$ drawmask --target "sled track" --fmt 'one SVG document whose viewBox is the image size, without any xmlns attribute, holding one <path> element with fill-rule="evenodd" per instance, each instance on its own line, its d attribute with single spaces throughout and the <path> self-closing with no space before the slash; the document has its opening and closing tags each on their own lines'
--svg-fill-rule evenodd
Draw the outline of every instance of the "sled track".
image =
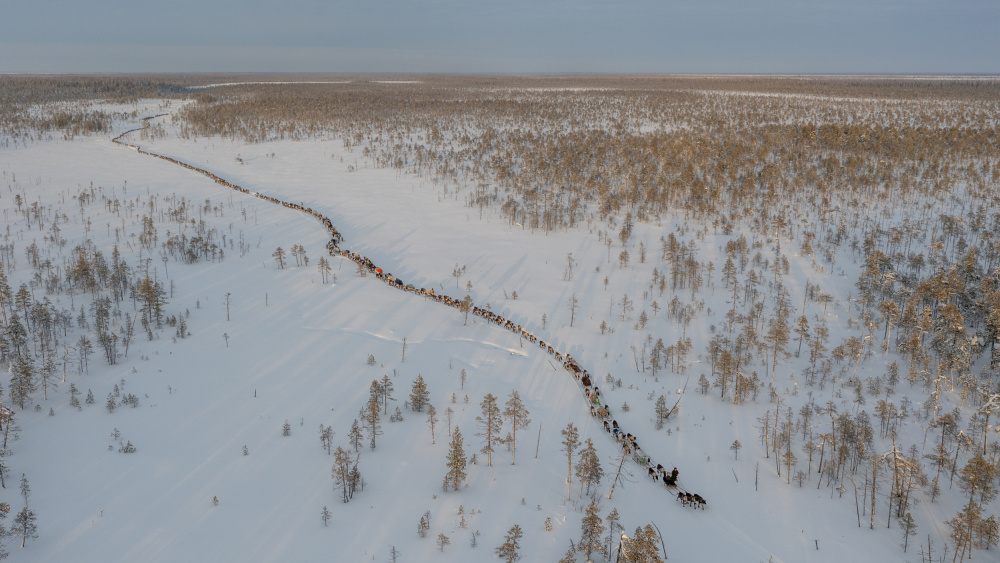
<svg viewBox="0 0 1000 563">
<path fill-rule="evenodd" d="M 563 363 L 564 369 L 575 377 L 581 385 L 585 399 L 591 404 L 592 413 L 601 406 L 601 398 L 597 386 L 593 386 L 588 371 L 581 368 L 571 355 L 563 353 L 512 321 L 469 302 L 438 294 L 432 289 L 404 285 L 402 281 L 378 267 L 366 257 L 340 248 L 343 238 L 330 219 L 313 209 L 300 204 L 296 204 L 244 188 L 208 171 L 171 157 L 141 149 L 139 145 L 127 143 L 122 139 L 131 133 L 145 128 L 150 120 L 168 115 L 164 113 L 142 118 L 144 126 L 128 130 L 113 138 L 112 142 L 134 150 L 141 154 L 161 159 L 204 175 L 220 185 L 281 206 L 310 214 L 324 225 L 331 237 L 326 246 L 330 256 L 347 258 L 374 273 L 377 278 L 395 288 L 424 296 L 460 310 L 469 312 L 527 339 Z M 617 431 L 607 431 L 642 469 L 657 468 L 656 464 L 638 446 L 636 438 L 616 425 Z M 671 494 L 678 491 L 687 492 L 678 481 L 675 487 L 666 487 L 661 476 L 658 472 L 656 482 Z M 608 405 L 603 406 L 608 412 L 605 416 L 593 415 L 607 425 L 613 420 Z"/>
</svg>

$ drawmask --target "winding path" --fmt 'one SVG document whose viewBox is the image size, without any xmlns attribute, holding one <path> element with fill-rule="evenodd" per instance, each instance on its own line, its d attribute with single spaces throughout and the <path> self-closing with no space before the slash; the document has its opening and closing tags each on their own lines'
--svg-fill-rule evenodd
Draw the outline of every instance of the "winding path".
<svg viewBox="0 0 1000 563">
<path fill-rule="evenodd" d="M 141 130 L 146 126 L 128 130 L 113 138 L 112 142 L 132 149 L 141 154 L 159 158 L 204 175 L 221 185 L 275 204 L 310 214 L 324 225 L 331 237 L 326 246 L 330 256 L 348 258 L 373 273 L 380 280 L 398 289 L 419 294 L 456 308 L 466 314 L 472 313 L 525 338 L 534 343 L 563 364 L 564 369 L 573 375 L 581 385 L 584 396 L 590 405 L 592 415 L 602 420 L 605 429 L 642 469 L 646 469 L 648 476 L 665 485 L 668 473 L 666 468 L 653 462 L 639 446 L 635 436 L 619 428 L 617 421 L 613 420 L 608 405 L 601 406 L 601 395 L 598 387 L 593 384 L 589 372 L 581 367 L 570 354 L 565 354 L 512 321 L 476 305 L 470 300 L 461 300 L 435 293 L 433 289 L 417 288 L 400 280 L 376 265 L 368 258 L 339 247 L 343 238 L 330 219 L 313 209 L 246 189 L 206 170 L 168 156 L 144 150 L 138 145 L 128 143 L 122 140 L 128 134 Z M 677 480 L 676 485 L 666 488 L 686 493 Z M 169 114 L 158 114 L 141 119 L 148 124 L 149 120 Z"/>
</svg>

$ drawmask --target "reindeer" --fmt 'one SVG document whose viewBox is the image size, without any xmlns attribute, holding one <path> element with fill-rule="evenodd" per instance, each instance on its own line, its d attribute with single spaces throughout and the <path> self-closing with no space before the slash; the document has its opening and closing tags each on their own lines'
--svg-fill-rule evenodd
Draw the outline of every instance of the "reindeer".
<svg viewBox="0 0 1000 563">
<path fill-rule="evenodd" d="M 694 508 L 700 507 L 703 511 L 707 506 L 707 502 L 704 498 L 697 494 L 690 494 L 689 497 Z M 694 505 L 695 502 L 698 505 Z"/>
</svg>

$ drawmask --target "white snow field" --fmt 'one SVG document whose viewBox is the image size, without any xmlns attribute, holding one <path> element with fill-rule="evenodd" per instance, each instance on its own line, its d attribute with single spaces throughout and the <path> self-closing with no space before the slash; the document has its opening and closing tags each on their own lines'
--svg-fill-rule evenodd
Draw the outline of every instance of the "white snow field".
<svg viewBox="0 0 1000 563">
<path fill-rule="evenodd" d="M 650 287 L 654 267 L 663 271 L 658 240 L 672 232 L 721 269 L 727 236 L 682 217 L 634 227 L 631 264 L 622 266 L 597 235 L 609 227 L 596 221 L 558 233 L 532 232 L 464 204 L 462 195 L 411 175 L 376 168 L 336 139 L 246 144 L 223 138 L 180 139 L 168 115 L 152 121 L 165 127 L 168 136 L 151 140 L 133 132 L 126 141 L 200 167 L 245 188 L 317 209 L 345 236 L 341 247 L 359 253 L 406 282 L 489 307 L 575 358 L 594 378 L 617 421 L 635 436 L 654 462 L 679 469 L 681 486 L 708 499 L 706 511 L 687 508 L 629 459 L 609 501 L 608 496 L 622 451 L 590 411 L 580 385 L 550 354 L 499 326 L 416 294 L 393 289 L 341 257 L 328 257 L 337 281 L 323 284 L 317 267 L 329 235 L 313 217 L 223 187 L 197 173 L 112 143 L 110 139 L 139 122 L 118 123 L 113 133 L 0 148 L 4 245 L 12 245 L 14 266 L 5 270 L 14 292 L 36 272 L 25 252 L 32 243 L 64 273 L 72 249 L 89 239 L 110 260 L 114 243 L 135 273 L 146 267 L 167 288 L 166 316 L 184 315 L 190 335 L 179 339 L 173 326 L 153 330 L 153 341 L 138 324 L 126 355 L 109 367 L 97 345 L 81 375 L 77 353 L 58 349 L 55 383 L 34 391 L 23 409 L 11 404 L 4 377 L 4 404 L 15 412 L 2 499 L 12 507 L 6 526 L 24 503 L 17 484 L 24 473 L 31 484 L 30 506 L 37 516 L 37 538 L 7 542 L 12 561 L 389 561 L 394 546 L 401 561 L 490 561 L 512 525 L 523 528 L 522 561 L 556 562 L 580 536 L 583 510 L 589 502 L 575 474 L 567 501 L 567 458 L 560 433 L 570 422 L 597 445 L 606 475 L 592 493 L 605 517 L 615 507 L 627 534 L 651 522 L 660 529 L 670 562 L 916 561 L 929 533 L 937 557 L 947 541 L 945 522 L 962 506 L 956 495 L 918 503 L 913 510 L 919 529 L 906 554 L 895 518 L 888 529 L 887 483 L 877 499 L 872 531 L 868 514 L 856 515 L 855 488 L 817 487 L 816 462 L 801 487 L 765 456 L 757 419 L 774 407 L 765 389 L 755 401 L 736 406 L 695 390 L 712 328 L 723 327 L 727 295 L 718 274 L 693 297 L 705 305 L 685 330 L 665 310 L 673 295 Z M 480 452 L 463 489 L 442 491 L 450 438 L 444 410 L 450 407 L 469 456 L 483 447 L 476 421 L 484 395 L 491 392 L 502 406 L 514 389 L 525 402 L 532 424 L 517 434 L 516 464 L 505 446 L 498 447 L 489 468 Z M 386 413 L 373 451 L 366 432 L 358 464 L 365 485 L 344 504 L 331 476 L 332 457 L 321 447 L 319 426 L 333 427 L 333 446 L 349 449 L 348 430 L 367 402 L 370 383 L 388 374 L 395 388 L 387 413 L 400 407 L 405 420 L 391 423 Z M 842 255 L 835 274 L 818 270 L 782 241 L 792 268 L 784 280 L 799 308 L 807 280 L 835 298 L 826 313 L 833 348 L 848 333 L 846 320 L 858 266 Z M 839 384 L 808 390 L 794 378 L 808 362 L 805 355 L 779 364 L 774 382 L 784 408 L 834 401 L 842 411 L 855 412 L 851 393 L 838 394 Z M 199 221 L 226 238 L 224 259 L 163 263 L 160 246 L 173 234 L 193 236 Z M 685 373 L 637 371 L 632 346 L 641 350 L 647 334 L 673 344 L 683 332 L 694 341 Z M 416 376 L 425 378 L 438 418 L 433 439 L 426 415 L 403 407 Z M 83 304 L 90 315 L 91 295 L 49 293 L 40 285 L 30 288 L 36 301 L 47 299 L 76 318 Z M 662 394 L 672 407 L 687 384 L 680 406 L 661 431 L 654 428 L 654 400 Z M 304 246 L 310 264 L 280 268 L 271 253 Z M 152 213 L 158 241 L 152 252 L 141 249 L 139 217 Z M 180 102 L 146 101 L 136 106 L 140 116 L 177 112 Z M 115 388 L 138 397 L 138 406 L 105 407 Z M 861 379 L 884 372 L 889 355 L 860 364 Z M 898 441 L 923 446 L 923 427 L 911 421 Z M 60 341 L 70 346 L 92 332 L 73 321 Z M 70 383 L 96 402 L 70 407 Z M 166 215 L 182 197 L 187 202 L 186 221 Z M 418 520 L 430 511 L 428 537 L 417 536 Z M 17 210 L 39 204 L 42 223 Z M 620 301 L 625 293 L 635 302 L 623 321 Z M 54 216 L 65 244 L 51 246 Z M 974 553 L 978 561 L 998 559 L 994 549 Z M 650 320 L 642 331 L 632 328 L 643 310 Z M 637 243 L 643 240 L 650 258 L 640 264 Z M 570 252 L 576 263 L 571 281 L 565 273 Z M 464 507 L 468 528 L 459 527 L 458 506 Z M 127 296 L 121 312 L 139 314 Z M 806 457 L 797 446 L 798 469 L 806 469 Z M 441 533 L 451 540 L 442 550 L 434 540 Z M 579 299 L 572 328 L 569 301 Z M 326 527 L 320 517 L 324 505 L 332 515 Z M 856 494 L 869 501 L 862 478 Z M 734 460 L 733 440 L 745 446 Z M 605 384 L 607 373 L 624 385 Z M 823 310 L 809 303 L 809 318 Z M 135 453 L 118 452 L 129 441 Z M 602 335 L 601 320 L 614 331 Z"/>
</svg>

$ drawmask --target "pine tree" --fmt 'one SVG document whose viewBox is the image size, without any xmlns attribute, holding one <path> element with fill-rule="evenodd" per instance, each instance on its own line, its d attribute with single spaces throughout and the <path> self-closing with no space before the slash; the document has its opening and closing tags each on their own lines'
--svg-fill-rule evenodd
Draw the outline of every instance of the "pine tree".
<svg viewBox="0 0 1000 563">
<path fill-rule="evenodd" d="M 462 436 L 457 425 L 452 434 L 452 439 L 449 452 L 447 459 L 447 464 L 448 470 L 445 476 L 444 485 L 445 491 L 449 485 L 456 492 L 467 477 L 466 468 L 467 461 L 465 455 Z"/>
<path fill-rule="evenodd" d="M 451 543 L 449 537 L 442 533 L 439 533 L 436 542 L 442 552 L 444 552 L 444 548 Z"/>
<path fill-rule="evenodd" d="M 510 423 L 512 428 L 512 465 L 514 464 L 516 453 L 516 433 L 518 429 L 525 429 L 530 425 L 531 421 L 528 417 L 530 413 L 525 407 L 516 390 L 513 390 L 506 404 L 503 414 Z"/>
<path fill-rule="evenodd" d="M 660 395 L 655 403 L 654 407 L 656 418 L 656 429 L 662 429 L 664 420 L 669 416 L 669 408 L 666 399 L 664 395 Z"/>
<path fill-rule="evenodd" d="M 803 314 L 799 318 L 794 332 L 799 335 L 799 344 L 794 357 L 799 357 L 801 352 L 803 341 L 810 338 L 808 318 Z"/>
<path fill-rule="evenodd" d="M 418 373 L 418 377 L 415 379 L 411 389 L 410 399 L 411 409 L 417 412 L 422 412 L 424 406 L 428 403 L 429 397 L 429 393 L 423 378 Z"/>
<path fill-rule="evenodd" d="M 25 402 L 29 400 L 33 392 L 36 391 L 35 376 L 35 369 L 33 363 L 26 355 L 23 354 L 18 356 L 11 370 L 11 377 L 10 381 L 9 394 L 11 402 L 18 404 L 19 408 L 23 410 Z"/>
<path fill-rule="evenodd" d="M 590 494 L 590 487 L 599 483 L 604 474 L 597 451 L 591 438 L 587 438 L 585 445 L 579 452 L 579 460 L 576 467 L 576 474 L 581 483 L 580 492 L 582 497 L 584 484 L 586 486 L 586 494 Z"/>
<path fill-rule="evenodd" d="M 645 526 L 640 528 L 636 528 L 634 535 L 622 542 L 623 557 L 627 554 L 627 561 L 639 563 L 665 563 L 660 555 L 661 551 L 660 537 L 656 530 L 650 523 Z"/>
<path fill-rule="evenodd" d="M 20 484 L 20 491 L 24 499 L 25 505 L 21 511 L 16 515 L 12 532 L 16 535 L 20 535 L 22 540 L 21 547 L 24 548 L 27 540 L 37 538 L 37 518 L 33 511 L 29 509 L 28 501 L 30 494 L 30 488 L 25 474 L 22 474 L 22 478 Z"/>
<path fill-rule="evenodd" d="M 323 426 L 321 423 L 319 428 L 321 443 L 321 445 L 327 452 L 329 456 L 332 452 L 332 444 L 333 432 L 331 426 Z"/>
<path fill-rule="evenodd" d="M 969 501 L 963 509 L 952 519 L 945 522 L 950 528 L 949 537 L 955 541 L 955 557 L 958 557 L 958 561 L 964 561 L 967 551 L 971 559 L 971 552 L 974 546 L 973 543 L 976 531 L 981 527 L 982 515 L 980 506 L 974 501 Z"/>
<path fill-rule="evenodd" d="M 602 540 L 601 536 L 605 529 L 603 522 L 599 514 L 599 506 L 596 499 L 592 499 L 585 511 L 585 515 L 581 522 L 582 534 L 581 538 L 577 545 L 577 550 L 585 553 L 588 560 L 591 558 L 591 554 L 595 552 L 603 552 Z"/>
<path fill-rule="evenodd" d="M 496 440 L 502 426 L 502 416 L 495 397 L 491 394 L 487 394 L 481 403 L 482 415 L 476 418 L 485 440 L 485 444 L 480 453 L 487 454 L 488 466 L 491 466 L 491 455 L 494 450 L 493 444 Z"/>
<path fill-rule="evenodd" d="M 356 473 L 357 463 L 360 454 L 355 454 L 354 465 L 352 469 L 352 461 L 350 453 L 338 446 L 334 454 L 335 461 L 332 470 L 332 475 L 335 481 L 336 486 L 341 487 L 343 503 L 347 503 L 352 497 L 357 481 L 356 477 L 351 473 Z"/>
<path fill-rule="evenodd" d="M 522 537 L 523 533 L 519 525 L 515 524 L 508 532 L 502 545 L 496 548 L 497 557 L 504 559 L 505 563 L 516 563 L 520 558 L 520 546 L 519 542 Z"/>
<path fill-rule="evenodd" d="M 321 275 L 321 283 L 326 284 L 332 271 L 332 269 L 329 263 L 325 258 L 326 257 L 321 256 L 318 263 L 318 269 Z"/>
<path fill-rule="evenodd" d="M 904 542 L 903 546 L 904 554 L 907 550 L 909 537 L 915 536 L 917 532 L 916 530 L 917 526 L 911 513 L 907 511 L 904 516 L 899 518 L 899 526 L 903 534 L 903 538 Z"/>
<path fill-rule="evenodd" d="M 328 527 L 328 522 L 332 516 L 330 512 L 325 505 L 322 507 L 321 517 L 324 527 Z"/>
<path fill-rule="evenodd" d="M 350 445 L 354 447 L 356 453 L 359 451 L 360 445 L 364 438 L 362 428 L 357 419 L 354 419 L 348 435 Z"/>
<path fill-rule="evenodd" d="M 576 551 L 572 545 L 567 549 L 567 551 L 561 559 L 556 563 L 576 563 L 577 561 Z"/>
<path fill-rule="evenodd" d="M 381 409 L 375 396 L 371 396 L 364 415 L 366 424 L 366 428 L 369 432 L 370 444 L 371 449 L 374 450 L 376 446 L 376 436 L 382 434 L 380 420 L 381 419 L 380 412 Z"/>
<path fill-rule="evenodd" d="M 432 444 L 435 444 L 435 425 L 438 420 L 436 416 L 436 409 L 432 404 L 428 404 L 428 425 L 430 429 L 432 437 Z"/>
<path fill-rule="evenodd" d="M 282 426 L 282 435 L 287 437 L 291 435 L 291 426 L 288 420 L 285 420 Z"/>
<path fill-rule="evenodd" d="M 9 554 L 5 549 L 6 539 L 15 532 L 13 529 L 9 530 L 2 524 L 0 524 L 0 538 L 4 539 L 0 543 L 0 560 L 5 559 Z M 10 512 L 10 505 L 5 502 L 0 502 L 0 520 L 4 520 Z"/>
<path fill-rule="evenodd" d="M 609 559 L 613 546 L 613 540 L 620 537 L 616 533 L 616 532 L 623 529 L 620 524 L 620 517 L 616 508 L 613 508 L 604 521 L 607 523 L 608 534 L 606 542 L 605 557 Z"/>
<path fill-rule="evenodd" d="M 393 384 L 388 375 L 384 375 L 380 382 L 380 386 L 382 393 L 383 413 L 387 414 L 388 401 L 395 400 L 392 398 Z"/>
<path fill-rule="evenodd" d="M 987 550 L 992 546 L 996 546 L 1000 537 L 1000 524 L 994 514 L 980 521 L 976 529 L 975 539 L 973 545 L 978 549 L 983 549 Z"/>
<path fill-rule="evenodd" d="M 369 391 L 370 393 L 370 398 L 374 398 L 380 406 L 383 399 L 383 390 L 378 380 L 372 380 Z"/>
<path fill-rule="evenodd" d="M 280 269 L 284 269 L 284 259 L 286 255 L 286 251 L 280 247 L 278 247 L 272 255 L 272 256 L 279 265 Z"/>
<path fill-rule="evenodd" d="M 561 431 L 562 436 L 564 436 L 563 445 L 568 457 L 568 475 L 567 482 L 568 486 L 567 495 L 567 500 L 571 500 L 571 493 L 573 465 L 572 460 L 574 451 L 580 443 L 579 438 L 579 432 L 573 423 L 569 423 L 566 428 Z"/>
<path fill-rule="evenodd" d="M 80 402 L 77 396 L 79 392 L 74 383 L 71 382 L 70 391 L 70 406 L 76 408 L 80 407 Z"/>
<path fill-rule="evenodd" d="M 968 495 L 970 500 L 979 495 L 978 503 L 983 504 L 988 503 L 995 498 L 997 491 L 996 485 L 997 469 L 995 465 L 989 463 L 978 451 L 959 472 L 960 478 L 959 484 L 962 490 Z"/>
</svg>

